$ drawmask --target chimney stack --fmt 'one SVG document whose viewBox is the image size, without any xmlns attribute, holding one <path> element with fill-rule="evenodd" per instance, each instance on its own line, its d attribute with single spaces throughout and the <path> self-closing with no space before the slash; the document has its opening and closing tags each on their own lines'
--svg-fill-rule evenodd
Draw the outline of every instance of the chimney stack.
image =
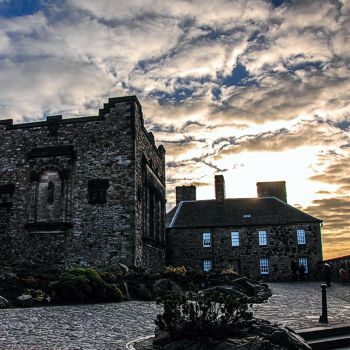
<svg viewBox="0 0 350 350">
<path fill-rule="evenodd" d="M 196 186 L 192 185 L 188 186 L 177 186 L 176 189 L 176 204 L 177 204 L 181 201 L 186 201 L 191 200 L 195 201 L 196 199 Z"/>
<path fill-rule="evenodd" d="M 225 199 L 225 185 L 224 176 L 222 175 L 215 175 L 215 196 L 217 203 L 219 203 L 223 204 Z"/>
<path fill-rule="evenodd" d="M 287 203 L 286 182 L 284 181 L 277 181 L 273 182 L 257 182 L 257 192 L 258 198 L 271 197 L 276 197 L 286 203 Z"/>
</svg>

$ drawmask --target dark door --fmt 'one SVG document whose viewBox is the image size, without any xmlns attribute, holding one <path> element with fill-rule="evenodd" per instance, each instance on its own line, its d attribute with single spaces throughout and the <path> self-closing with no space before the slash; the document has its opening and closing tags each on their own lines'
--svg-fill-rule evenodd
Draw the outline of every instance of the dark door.
<svg viewBox="0 0 350 350">
<path fill-rule="evenodd" d="M 229 269 L 231 269 L 235 271 L 240 274 L 241 272 L 241 260 L 239 259 L 228 259 L 228 265 Z"/>
</svg>

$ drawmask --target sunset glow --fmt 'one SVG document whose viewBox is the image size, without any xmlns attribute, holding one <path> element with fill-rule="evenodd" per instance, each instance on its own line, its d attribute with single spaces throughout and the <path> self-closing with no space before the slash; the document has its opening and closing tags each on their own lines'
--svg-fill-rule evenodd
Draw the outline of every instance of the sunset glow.
<svg viewBox="0 0 350 350">
<path fill-rule="evenodd" d="M 325 259 L 350 254 L 350 4 L 349 0 L 281 1 L 255 0 L 204 0 L 200 1 L 176 0 L 169 2 L 158 0 L 66 0 L 57 2 L 52 0 L 14 1 L 0 0 L 0 119 L 14 118 L 16 123 L 41 120 L 48 115 L 62 114 L 66 117 L 95 115 L 109 96 L 137 95 L 142 105 L 147 129 L 154 133 L 157 144 L 163 144 L 167 151 L 167 190 L 168 210 L 174 206 L 175 185 L 196 184 L 198 199 L 214 198 L 214 174 L 224 174 L 227 197 L 255 197 L 257 181 L 286 181 L 288 203 L 323 220 L 323 246 Z"/>
</svg>

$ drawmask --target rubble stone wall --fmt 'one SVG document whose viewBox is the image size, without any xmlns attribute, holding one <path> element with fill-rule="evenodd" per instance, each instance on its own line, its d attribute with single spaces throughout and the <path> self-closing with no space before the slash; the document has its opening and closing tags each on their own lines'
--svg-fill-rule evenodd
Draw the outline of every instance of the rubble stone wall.
<svg viewBox="0 0 350 350">
<path fill-rule="evenodd" d="M 290 264 L 292 260 L 298 262 L 300 258 L 307 258 L 308 266 L 308 272 L 304 278 L 313 279 L 318 277 L 319 266 L 322 259 L 320 224 L 299 223 L 286 225 L 275 225 L 260 227 L 253 226 L 235 227 L 171 228 L 167 230 L 167 263 L 177 266 L 184 265 L 192 268 L 203 269 L 203 260 L 211 260 L 213 268 L 232 268 L 247 276 L 254 278 L 261 278 L 269 280 L 287 280 L 292 278 L 292 274 Z M 268 258 L 269 273 L 265 275 L 260 274 L 260 258 Z M 258 230 L 267 230 L 267 246 L 259 246 Z M 306 244 L 298 244 L 296 230 L 300 228 L 305 229 L 306 237 Z M 211 247 L 203 247 L 203 232 L 211 232 Z M 232 248 L 231 237 L 231 231 L 239 232 L 239 246 Z"/>
<path fill-rule="evenodd" d="M 135 241 L 141 242 L 137 214 L 143 202 L 137 203 L 136 169 L 141 160 L 135 148 L 147 150 L 148 159 L 158 166 L 164 177 L 164 154 L 161 158 L 153 141 L 149 140 L 140 115 L 135 113 L 136 107 L 139 103 L 136 97 L 111 98 L 97 117 L 88 117 L 69 119 L 64 119 L 60 116 L 48 117 L 46 121 L 13 125 L 11 120 L 0 121 L 0 186 L 10 184 L 16 186 L 11 201 L 6 224 L 0 218 L 0 265 L 42 269 L 66 269 L 73 266 L 92 266 L 103 269 L 112 267 L 119 261 L 129 265 L 142 264 L 143 254 L 142 246 L 136 249 Z M 13 253 L 10 260 L 4 249 L 9 249 Z M 134 126 L 140 124 L 143 128 Z"/>
</svg>

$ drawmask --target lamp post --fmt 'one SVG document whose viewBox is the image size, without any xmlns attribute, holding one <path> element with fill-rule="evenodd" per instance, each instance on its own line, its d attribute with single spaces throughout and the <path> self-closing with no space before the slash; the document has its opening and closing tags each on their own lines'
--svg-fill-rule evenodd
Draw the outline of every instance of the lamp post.
<svg viewBox="0 0 350 350">
<path fill-rule="evenodd" d="M 321 286 L 322 294 L 322 314 L 319 319 L 319 323 L 323 323 L 328 324 L 328 319 L 327 302 L 327 286 L 326 284 L 322 284 Z"/>
</svg>

